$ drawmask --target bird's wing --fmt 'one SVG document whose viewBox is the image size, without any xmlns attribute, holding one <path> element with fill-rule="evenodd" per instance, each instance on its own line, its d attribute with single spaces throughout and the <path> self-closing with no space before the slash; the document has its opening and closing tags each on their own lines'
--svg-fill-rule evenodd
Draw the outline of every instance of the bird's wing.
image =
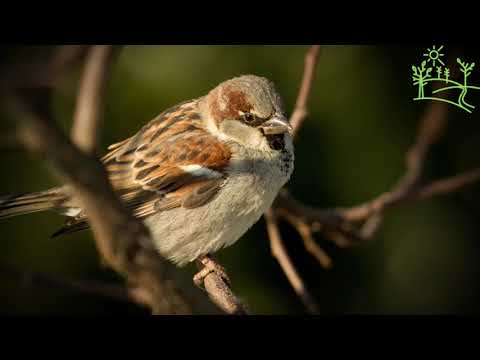
<svg viewBox="0 0 480 360">
<path fill-rule="evenodd" d="M 167 210 L 181 206 L 188 208 L 194 208 L 205 204 L 211 200 L 223 184 L 226 176 L 225 170 L 229 163 L 231 154 L 229 148 L 203 128 L 201 117 L 192 104 L 187 102 L 163 113 L 149 123 L 128 141 L 112 146 L 112 151 L 103 158 L 113 187 L 136 216 L 144 217 L 156 212 Z"/>
<path fill-rule="evenodd" d="M 193 102 L 186 102 L 164 112 L 151 121 L 132 137 L 109 147 L 110 151 L 102 159 L 113 187 L 127 207 L 131 209 L 136 217 L 143 218 L 159 211 L 165 211 L 182 206 L 188 209 L 195 208 L 206 204 L 214 198 L 226 180 L 226 171 L 231 155 L 229 147 L 205 130 L 200 115 L 196 110 Z M 79 218 L 70 221 L 55 234 L 58 235 L 83 229 L 88 227 L 83 213 Z"/>
</svg>

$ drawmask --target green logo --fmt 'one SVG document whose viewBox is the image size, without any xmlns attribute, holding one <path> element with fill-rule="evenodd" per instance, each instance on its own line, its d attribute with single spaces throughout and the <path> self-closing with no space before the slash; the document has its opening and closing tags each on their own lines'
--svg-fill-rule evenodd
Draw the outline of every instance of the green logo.
<svg viewBox="0 0 480 360">
<path fill-rule="evenodd" d="M 413 85 L 418 87 L 418 92 L 417 97 L 413 98 L 414 101 L 419 100 L 435 100 L 450 103 L 470 113 L 476 107 L 466 102 L 465 98 L 469 89 L 480 90 L 480 87 L 468 85 L 467 80 L 476 64 L 464 62 L 459 58 L 455 59 L 459 65 L 460 70 L 463 74 L 463 83 L 458 82 L 450 79 L 451 72 L 445 65 L 441 58 L 445 55 L 441 52 L 443 45 L 436 49 L 434 45 L 432 49 L 428 48 L 426 53 L 422 55 L 428 58 L 422 61 L 420 66 L 412 66 L 413 76 L 412 74 Z M 458 97 L 456 102 L 441 98 L 435 97 L 432 95 L 451 89 L 456 89 L 460 90 Z M 425 96 L 425 85 L 438 80 L 437 86 L 445 85 L 446 86 L 432 91 L 431 96 Z M 426 66 L 431 63 L 431 67 Z"/>
</svg>

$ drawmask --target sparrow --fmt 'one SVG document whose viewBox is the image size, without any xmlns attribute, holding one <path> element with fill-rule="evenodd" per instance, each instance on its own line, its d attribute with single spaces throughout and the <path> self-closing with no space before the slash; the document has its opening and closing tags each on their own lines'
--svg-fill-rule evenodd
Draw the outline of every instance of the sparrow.
<svg viewBox="0 0 480 360">
<path fill-rule="evenodd" d="M 294 155 L 291 127 L 285 115 L 281 98 L 273 83 L 268 79 L 252 75 L 244 75 L 221 83 L 205 96 L 181 103 L 166 110 L 145 125 L 133 136 L 108 147 L 109 151 L 102 159 L 112 187 L 124 204 L 138 218 L 142 220 L 150 231 L 153 244 L 160 254 L 180 267 L 196 260 L 203 260 L 220 249 L 234 244 L 254 224 L 271 205 L 279 191 L 289 179 L 293 171 Z M 39 211 L 52 210 L 67 217 L 65 225 L 52 235 L 57 236 L 89 228 L 87 216 L 76 200 L 69 193 L 67 185 L 44 191 L 0 198 L 0 219 Z"/>
</svg>

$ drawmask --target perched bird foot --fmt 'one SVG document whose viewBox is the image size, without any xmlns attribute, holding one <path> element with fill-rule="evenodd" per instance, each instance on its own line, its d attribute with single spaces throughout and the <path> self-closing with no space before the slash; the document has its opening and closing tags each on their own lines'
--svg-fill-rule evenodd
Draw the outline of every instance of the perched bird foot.
<svg viewBox="0 0 480 360">
<path fill-rule="evenodd" d="M 224 267 L 214 260 L 211 255 L 205 255 L 197 260 L 197 265 L 202 268 L 198 273 L 194 275 L 193 280 L 196 285 L 200 288 L 203 289 L 204 280 L 209 274 L 214 273 L 218 275 L 229 287 L 230 285 L 230 280 L 226 272 Z"/>
</svg>

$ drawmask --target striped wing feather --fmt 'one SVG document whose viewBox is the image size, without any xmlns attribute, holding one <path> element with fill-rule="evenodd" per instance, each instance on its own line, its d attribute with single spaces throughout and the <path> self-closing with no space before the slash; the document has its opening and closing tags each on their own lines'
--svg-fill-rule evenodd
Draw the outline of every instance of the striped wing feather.
<svg viewBox="0 0 480 360">
<path fill-rule="evenodd" d="M 128 208 L 132 210 L 135 216 L 142 218 L 160 211 L 165 211 L 182 206 L 187 210 L 207 204 L 217 194 L 225 180 L 225 169 L 228 165 L 231 154 L 229 148 L 220 142 L 204 129 L 200 115 L 196 111 L 193 102 L 187 102 L 164 112 L 147 124 L 134 136 L 109 147 L 110 152 L 102 158 L 113 187 Z M 84 215 L 66 224 L 56 235 L 83 229 L 87 227 Z M 190 171 L 190 169 L 200 169 L 203 171 Z"/>
</svg>

